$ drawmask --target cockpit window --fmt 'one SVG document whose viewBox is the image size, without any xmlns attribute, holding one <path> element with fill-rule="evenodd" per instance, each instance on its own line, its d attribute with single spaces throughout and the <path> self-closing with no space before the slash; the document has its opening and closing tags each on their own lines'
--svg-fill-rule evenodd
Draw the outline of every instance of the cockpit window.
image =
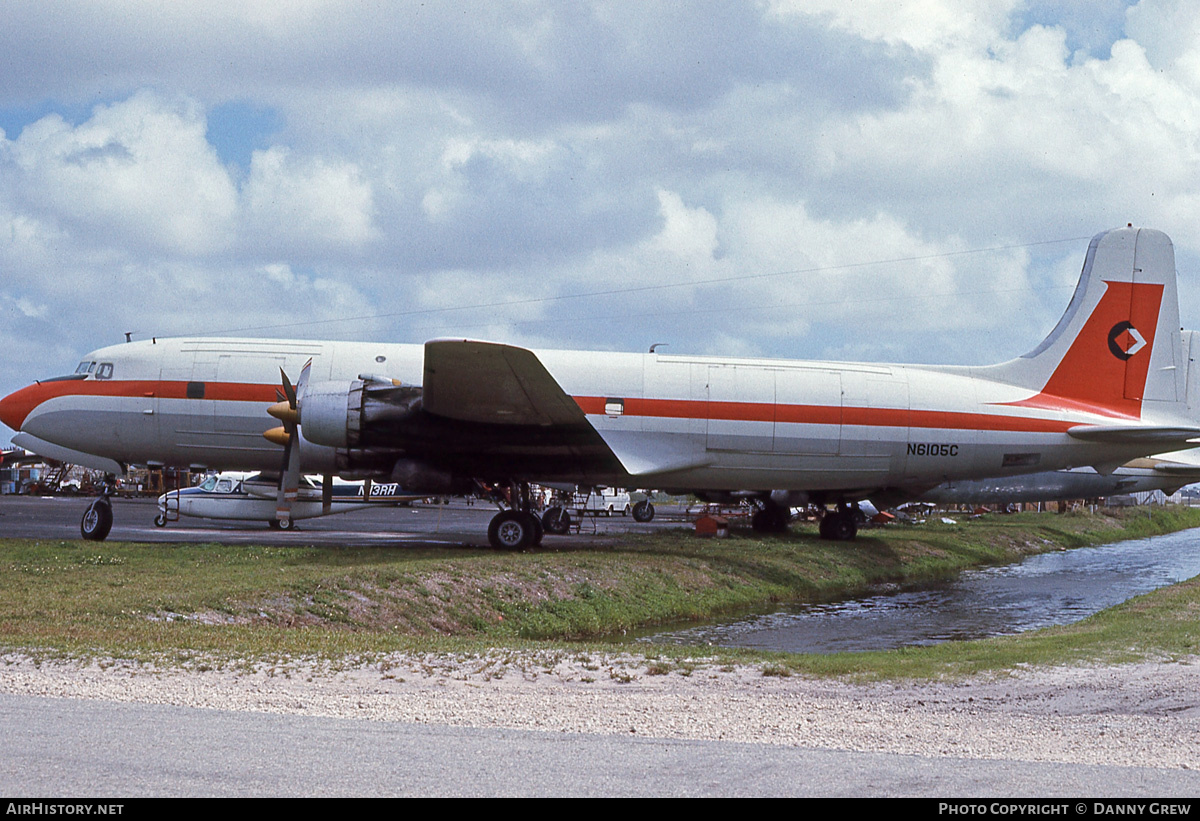
<svg viewBox="0 0 1200 821">
<path fill-rule="evenodd" d="M 216 486 L 217 492 L 224 493 L 230 493 L 233 488 L 233 482 L 229 479 L 222 479 L 218 481 Z"/>
<path fill-rule="evenodd" d="M 113 372 L 113 363 L 101 363 L 96 373 L 96 379 L 111 379 Z"/>
<path fill-rule="evenodd" d="M 87 374 L 91 373 L 98 363 L 91 361 L 87 361 L 85 360 L 79 364 L 75 372 L 77 374 Z"/>
<path fill-rule="evenodd" d="M 214 476 L 209 476 L 204 482 L 199 485 L 200 489 L 206 492 L 211 492 L 215 489 L 217 482 L 217 478 Z"/>
</svg>

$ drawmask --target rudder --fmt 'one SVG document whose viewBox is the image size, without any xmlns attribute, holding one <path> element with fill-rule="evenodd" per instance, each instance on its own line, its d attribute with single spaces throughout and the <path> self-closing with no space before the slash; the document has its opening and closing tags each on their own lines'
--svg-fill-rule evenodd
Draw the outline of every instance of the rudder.
<svg viewBox="0 0 1200 821">
<path fill-rule="evenodd" d="M 1184 398 L 1182 358 L 1174 252 L 1169 237 L 1152 229 L 1123 228 L 1101 233 L 1092 239 L 1076 290 L 1064 316 L 1043 342 L 1027 355 L 991 369 L 989 376 L 1037 391 L 1036 395 L 1010 405 L 1083 410 L 1135 419 L 1142 418 L 1147 404 L 1181 402 Z"/>
</svg>

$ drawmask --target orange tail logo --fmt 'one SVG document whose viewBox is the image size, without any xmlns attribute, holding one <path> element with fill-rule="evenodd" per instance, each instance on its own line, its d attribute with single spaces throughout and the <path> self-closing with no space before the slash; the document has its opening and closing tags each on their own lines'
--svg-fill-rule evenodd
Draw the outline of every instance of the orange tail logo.
<svg viewBox="0 0 1200 821">
<path fill-rule="evenodd" d="M 1039 394 L 1026 400 L 1004 404 L 1062 410 L 1080 410 L 1140 419 L 1143 394 L 1148 374 L 1164 287 L 1160 284 L 1117 282 L 1105 282 L 1106 291 Z"/>
</svg>

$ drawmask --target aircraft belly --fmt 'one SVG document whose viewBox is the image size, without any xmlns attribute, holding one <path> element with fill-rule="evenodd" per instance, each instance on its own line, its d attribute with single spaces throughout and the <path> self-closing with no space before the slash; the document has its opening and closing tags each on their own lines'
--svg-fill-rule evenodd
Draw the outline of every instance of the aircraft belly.
<svg viewBox="0 0 1200 821">
<path fill-rule="evenodd" d="M 773 449 L 775 424 L 769 421 L 738 421 L 715 419 L 709 419 L 706 441 L 706 449 L 717 454 L 716 458 L 720 459 L 719 452 L 752 453 L 770 454 Z"/>
</svg>

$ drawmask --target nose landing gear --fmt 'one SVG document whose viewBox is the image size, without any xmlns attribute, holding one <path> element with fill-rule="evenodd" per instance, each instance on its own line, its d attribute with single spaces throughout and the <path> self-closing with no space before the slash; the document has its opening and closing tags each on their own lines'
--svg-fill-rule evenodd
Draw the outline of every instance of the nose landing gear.
<svg viewBox="0 0 1200 821">
<path fill-rule="evenodd" d="M 81 520 L 80 529 L 82 538 L 91 541 L 102 541 L 106 539 L 111 529 L 113 522 L 113 515 L 110 498 L 115 491 L 115 477 L 107 476 L 103 485 L 100 497 L 94 500 L 85 511 Z"/>
</svg>

